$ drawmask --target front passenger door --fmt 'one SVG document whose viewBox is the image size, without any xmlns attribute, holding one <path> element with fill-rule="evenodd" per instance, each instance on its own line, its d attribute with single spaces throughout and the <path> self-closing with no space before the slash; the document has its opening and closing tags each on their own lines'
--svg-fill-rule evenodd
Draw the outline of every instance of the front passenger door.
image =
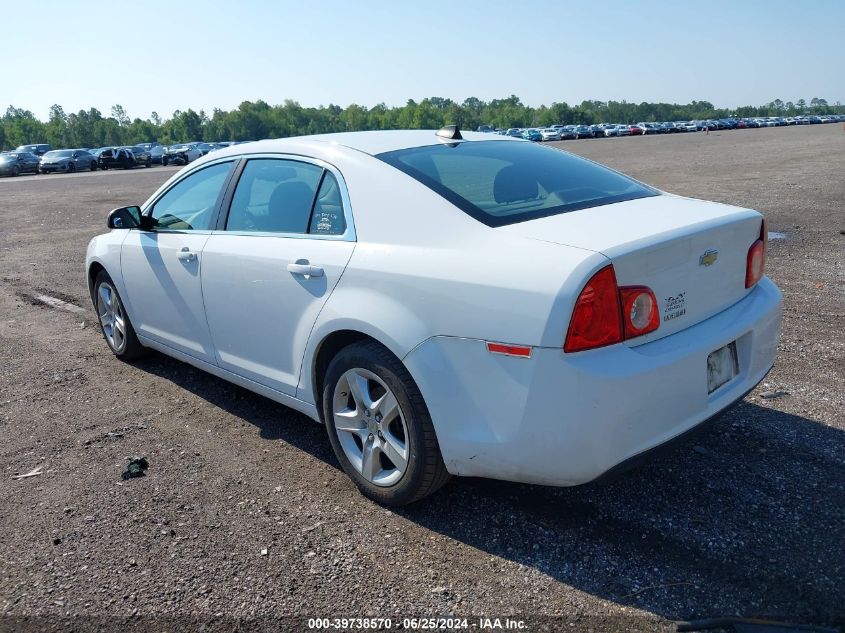
<svg viewBox="0 0 845 633">
<path fill-rule="evenodd" d="M 234 161 L 213 164 L 195 171 L 176 183 L 153 203 L 152 208 L 144 212 L 153 220 L 152 230 L 132 229 L 123 244 L 121 254 L 121 268 L 127 296 L 125 301 L 137 334 L 211 364 L 215 363 L 213 348 L 205 316 L 200 274 L 203 263 L 203 250 L 216 221 L 220 200 Z"/>
</svg>

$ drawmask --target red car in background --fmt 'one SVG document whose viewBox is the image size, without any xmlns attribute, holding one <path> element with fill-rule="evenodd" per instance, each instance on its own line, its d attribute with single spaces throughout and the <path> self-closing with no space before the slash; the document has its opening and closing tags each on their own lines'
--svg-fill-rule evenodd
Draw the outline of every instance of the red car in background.
<svg viewBox="0 0 845 633">
<path fill-rule="evenodd" d="M 640 127 L 636 125 L 630 125 L 628 126 L 630 134 L 631 135 L 642 135 L 646 132 Z"/>
</svg>

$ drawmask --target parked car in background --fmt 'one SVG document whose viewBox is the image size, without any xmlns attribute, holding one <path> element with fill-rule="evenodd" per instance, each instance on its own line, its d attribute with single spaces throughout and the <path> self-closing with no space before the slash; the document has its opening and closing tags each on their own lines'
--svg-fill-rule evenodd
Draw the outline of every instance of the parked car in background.
<svg viewBox="0 0 845 633">
<path fill-rule="evenodd" d="M 136 165 L 143 165 L 148 168 L 152 166 L 153 162 L 151 153 L 139 144 L 134 146 L 128 146 L 123 148 L 131 152 L 135 160 Z"/>
<path fill-rule="evenodd" d="M 509 128 L 505 133 L 506 136 L 517 138 L 521 138 L 522 132 L 519 128 Z"/>
<path fill-rule="evenodd" d="M 21 145 L 14 151 L 19 152 L 30 153 L 40 157 L 41 156 L 52 150 L 52 146 L 49 144 L 42 143 L 40 144 L 33 144 Z"/>
<path fill-rule="evenodd" d="M 559 129 L 561 140 L 572 140 L 576 139 L 575 126 L 573 125 L 566 125 Z"/>
<path fill-rule="evenodd" d="M 90 240 L 85 261 L 90 297 L 108 348 L 127 362 L 151 348 L 297 410 L 323 425 L 340 466 L 364 494 L 382 504 L 405 505 L 432 494 L 454 474 L 564 487 L 586 483 L 705 423 L 740 400 L 764 378 L 776 360 L 782 293 L 764 274 L 766 225 L 759 212 L 664 193 L 581 157 L 534 143 L 453 129 L 362 132 L 271 140 L 215 152 L 174 175 L 142 206 L 116 208 L 107 219 L 108 232 Z M 303 461 L 301 477 L 314 474 Z"/>
<path fill-rule="evenodd" d="M 594 138 L 594 133 L 590 126 L 584 125 L 580 125 L 575 127 L 574 132 L 576 139 L 589 138 Z"/>
<path fill-rule="evenodd" d="M 142 148 L 149 153 L 154 164 L 161 164 L 164 152 L 164 148 L 159 142 L 153 142 L 149 143 L 140 143 L 135 146 Z"/>
<path fill-rule="evenodd" d="M 217 143 L 212 143 L 200 142 L 196 144 L 196 148 L 200 151 L 202 156 L 204 156 L 211 152 L 222 148 L 223 146 Z"/>
<path fill-rule="evenodd" d="M 113 148 L 105 148 L 99 153 L 98 164 L 99 168 L 105 170 L 112 168 L 130 169 L 138 165 L 134 155 L 129 149 L 122 147 L 117 147 Z"/>
<path fill-rule="evenodd" d="M 165 147 L 162 159 L 162 165 L 166 166 L 169 164 L 178 164 L 185 165 L 201 157 L 203 155 L 194 143 L 180 143 Z"/>
<path fill-rule="evenodd" d="M 41 157 L 39 169 L 40 173 L 73 172 L 80 170 L 88 170 L 93 171 L 97 169 L 99 159 L 87 151 L 77 149 L 75 150 L 67 149 L 65 150 L 52 150 L 48 152 Z"/>
<path fill-rule="evenodd" d="M 30 152 L 16 151 L 0 153 L 0 175 L 9 176 L 16 176 L 26 173 L 38 174 L 40 157 Z"/>
<path fill-rule="evenodd" d="M 533 128 L 529 128 L 523 132 L 522 137 L 523 139 L 531 141 L 542 141 L 542 135 L 538 129 Z"/>
<path fill-rule="evenodd" d="M 554 128 L 546 128 L 541 130 L 542 141 L 557 141 L 561 140 L 560 131 Z"/>
</svg>

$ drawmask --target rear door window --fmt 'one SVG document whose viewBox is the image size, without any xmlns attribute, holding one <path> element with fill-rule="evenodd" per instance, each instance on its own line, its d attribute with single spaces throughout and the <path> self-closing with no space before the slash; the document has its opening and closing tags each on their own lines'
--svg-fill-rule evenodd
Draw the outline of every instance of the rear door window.
<svg viewBox="0 0 845 633">
<path fill-rule="evenodd" d="M 312 223 L 312 212 L 318 199 L 323 198 L 320 215 L 330 215 L 333 207 L 331 192 L 322 188 L 324 168 L 308 163 L 285 159 L 259 158 L 249 160 L 243 170 L 233 196 L 226 224 L 226 230 L 233 231 L 307 234 Z M 321 196 L 316 196 L 319 188 Z"/>
</svg>

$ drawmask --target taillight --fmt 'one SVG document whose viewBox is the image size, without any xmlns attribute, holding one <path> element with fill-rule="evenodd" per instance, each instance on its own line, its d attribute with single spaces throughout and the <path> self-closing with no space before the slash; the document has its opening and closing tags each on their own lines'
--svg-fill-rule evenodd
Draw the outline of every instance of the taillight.
<svg viewBox="0 0 845 633">
<path fill-rule="evenodd" d="M 749 288 L 756 284 L 763 277 L 765 270 L 766 249 L 768 240 L 767 228 L 765 219 L 763 219 L 761 225 L 761 231 L 759 239 L 752 244 L 747 255 L 747 264 L 745 282 L 745 287 Z"/>
<path fill-rule="evenodd" d="M 596 272 L 582 290 L 575 304 L 564 346 L 564 352 L 573 352 L 596 348 L 620 342 L 622 338 L 622 327 L 618 289 L 614 270 L 611 264 Z"/>
<path fill-rule="evenodd" d="M 659 317 L 657 303 L 654 293 L 649 288 L 642 286 L 634 286 L 620 288 L 625 339 L 640 336 L 658 329 L 659 325 Z"/>
<path fill-rule="evenodd" d="M 660 321 L 656 298 L 652 290 L 645 286 L 634 286 L 618 287 L 613 266 L 609 265 L 594 274 L 584 287 L 576 301 L 563 350 L 568 353 L 603 347 L 652 332 L 658 329 Z"/>
</svg>

